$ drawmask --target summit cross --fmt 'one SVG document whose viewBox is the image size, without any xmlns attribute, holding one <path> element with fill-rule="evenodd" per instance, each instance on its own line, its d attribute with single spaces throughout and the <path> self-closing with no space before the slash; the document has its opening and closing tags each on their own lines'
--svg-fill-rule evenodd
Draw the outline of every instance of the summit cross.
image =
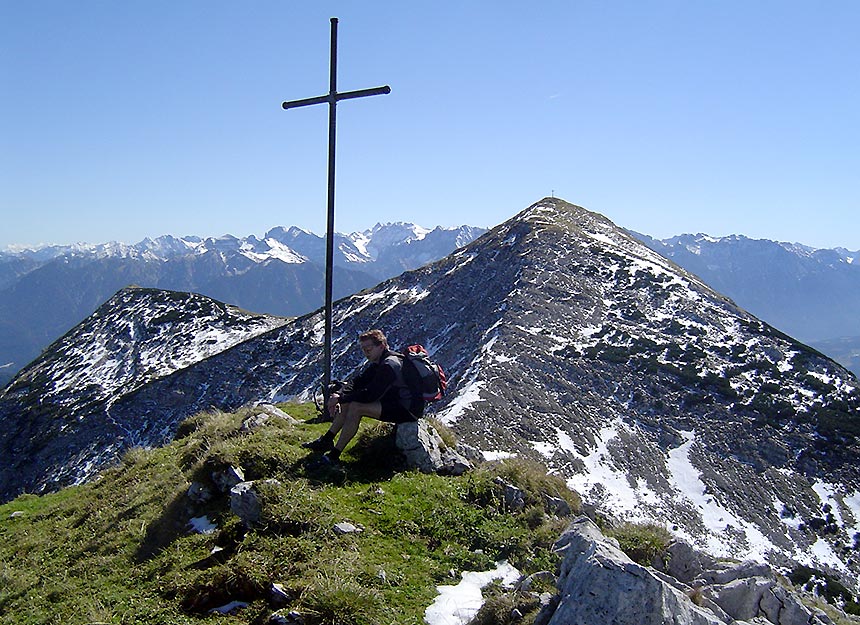
<svg viewBox="0 0 860 625">
<path fill-rule="evenodd" d="M 323 392 L 325 406 L 328 402 L 331 380 L 332 316 L 333 253 L 334 241 L 335 173 L 336 125 L 336 105 L 338 101 L 343 100 L 390 93 L 390 86 L 385 86 L 339 93 L 337 91 L 337 32 L 338 18 L 331 18 L 330 79 L 330 89 L 327 95 L 291 101 L 282 102 L 283 110 L 311 105 L 329 103 L 328 182 L 326 252 L 325 285 L 325 330 Z"/>
</svg>

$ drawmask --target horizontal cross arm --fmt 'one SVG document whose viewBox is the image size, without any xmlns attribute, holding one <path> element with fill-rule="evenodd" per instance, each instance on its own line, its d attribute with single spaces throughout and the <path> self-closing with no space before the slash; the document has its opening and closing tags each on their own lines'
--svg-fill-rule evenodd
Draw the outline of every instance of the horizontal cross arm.
<svg viewBox="0 0 860 625">
<path fill-rule="evenodd" d="M 350 99 L 368 96 L 387 94 L 391 91 L 390 86 L 385 86 L 372 88 L 340 93 L 336 93 L 334 97 L 335 101 Z M 331 95 L 325 95 L 316 97 L 282 102 L 282 109 L 288 109 L 331 102 Z"/>
<path fill-rule="evenodd" d="M 300 107 L 317 104 L 326 103 L 330 101 L 330 96 L 327 95 L 291 101 L 286 101 L 282 103 L 282 109 L 288 109 Z"/>
<path fill-rule="evenodd" d="M 390 86 L 386 85 L 386 86 L 372 88 L 335 94 L 336 100 L 343 100 L 368 96 L 387 94 L 389 94 L 391 90 Z"/>
</svg>

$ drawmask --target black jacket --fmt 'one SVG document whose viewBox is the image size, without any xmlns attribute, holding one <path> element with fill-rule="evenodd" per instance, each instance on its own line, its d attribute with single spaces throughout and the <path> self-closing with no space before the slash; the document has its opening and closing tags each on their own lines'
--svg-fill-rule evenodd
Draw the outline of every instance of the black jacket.
<svg viewBox="0 0 860 625">
<path fill-rule="evenodd" d="M 390 351 L 384 351 L 378 363 L 369 363 L 345 386 L 340 395 L 339 403 L 357 402 L 362 403 L 383 402 L 397 402 L 407 410 L 418 416 L 423 413 L 424 403 L 421 399 L 414 401 L 411 393 L 403 378 L 402 367 L 402 357 Z"/>
</svg>

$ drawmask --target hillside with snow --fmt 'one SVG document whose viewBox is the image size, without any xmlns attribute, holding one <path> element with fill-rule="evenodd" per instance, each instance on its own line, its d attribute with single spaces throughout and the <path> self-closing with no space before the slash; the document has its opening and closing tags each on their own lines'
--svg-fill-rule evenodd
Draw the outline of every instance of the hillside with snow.
<svg viewBox="0 0 860 625">
<path fill-rule="evenodd" d="M 449 373 L 449 394 L 434 409 L 435 416 L 451 426 L 462 440 L 486 457 L 517 455 L 538 459 L 580 491 L 584 499 L 621 520 L 650 520 L 664 525 L 718 556 L 742 558 L 752 554 L 775 565 L 804 562 L 856 583 L 860 562 L 856 537 L 860 532 L 860 390 L 856 379 L 837 363 L 767 325 L 599 215 L 549 197 L 446 258 L 335 303 L 334 376 L 343 379 L 363 362 L 354 337 L 368 327 L 384 327 L 394 348 L 417 342 L 426 345 Z M 73 476 L 84 479 L 131 441 L 160 444 L 184 417 L 214 405 L 228 410 L 248 402 L 310 397 L 321 377 L 323 319 L 318 312 L 290 321 L 126 393 L 121 390 L 85 408 L 43 400 L 59 374 L 37 375 L 38 361 L 0 396 L 1 451 L 20 457 L 4 488 L 53 488 Z M 10 434 L 7 426 L 34 410 L 51 418 L 55 455 L 46 460 L 39 454 L 45 439 L 38 429 Z M 122 441 L 107 425 L 121 423 Z M 110 313 L 122 317 L 122 306 Z"/>
</svg>

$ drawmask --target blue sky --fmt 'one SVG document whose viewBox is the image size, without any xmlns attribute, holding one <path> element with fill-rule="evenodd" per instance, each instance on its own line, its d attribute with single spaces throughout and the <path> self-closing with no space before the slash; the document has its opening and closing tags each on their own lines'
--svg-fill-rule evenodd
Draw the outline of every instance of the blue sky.
<svg viewBox="0 0 860 625">
<path fill-rule="evenodd" d="M 392 93 L 338 104 L 337 231 L 350 232 L 388 221 L 412 221 L 425 226 L 496 225 L 550 193 L 610 217 L 616 224 L 661 238 L 681 233 L 733 234 L 860 250 L 860 83 L 858 79 L 860 2 L 733 1 L 399 2 L 175 1 L 8 1 L 0 4 L 0 249 L 11 244 L 135 241 L 164 234 L 207 236 L 261 234 L 275 225 L 297 225 L 321 234 L 325 228 L 328 111 L 326 105 L 283 111 L 280 102 L 328 92 L 329 17 L 339 17 L 339 88 L 344 91 L 390 84 Z"/>
</svg>

